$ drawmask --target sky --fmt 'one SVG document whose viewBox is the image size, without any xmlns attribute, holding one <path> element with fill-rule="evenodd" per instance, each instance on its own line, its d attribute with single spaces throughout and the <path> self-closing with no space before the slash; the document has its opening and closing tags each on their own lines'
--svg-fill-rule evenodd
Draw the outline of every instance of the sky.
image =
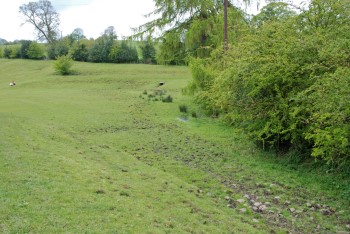
<svg viewBox="0 0 350 234">
<path fill-rule="evenodd" d="M 83 29 L 84 35 L 88 38 L 97 38 L 110 26 L 114 26 L 118 36 L 128 36 L 132 34 L 131 27 L 137 27 L 148 21 L 144 16 L 154 10 L 154 5 L 153 0 L 66 0 L 51 0 L 52 5 L 59 14 L 60 22 L 60 29 L 63 36 L 70 34 L 77 28 Z M 20 6 L 36 0 L 2 0 L 2 4 L 0 18 L 0 37 L 8 41 L 21 40 L 19 39 L 35 40 L 34 28 L 31 24 L 27 23 L 23 25 L 24 20 L 19 11 Z"/>
<path fill-rule="evenodd" d="M 128 36 L 132 34 L 131 27 L 136 27 L 150 21 L 143 16 L 151 12 L 155 9 L 153 0 L 51 0 L 52 5 L 59 14 L 60 22 L 60 29 L 63 36 L 69 35 L 77 28 L 83 29 L 84 35 L 88 38 L 98 38 L 110 25 L 114 27 L 119 37 Z M 20 6 L 36 0 L 2 0 L 2 4 L 0 18 L 0 38 L 10 41 L 25 39 L 28 40 L 35 40 L 34 27 L 28 23 L 22 25 L 24 21 L 23 16 L 20 15 L 19 10 Z M 290 0 L 298 3 L 303 0 Z M 256 12 L 256 3 L 252 10 Z"/>
</svg>

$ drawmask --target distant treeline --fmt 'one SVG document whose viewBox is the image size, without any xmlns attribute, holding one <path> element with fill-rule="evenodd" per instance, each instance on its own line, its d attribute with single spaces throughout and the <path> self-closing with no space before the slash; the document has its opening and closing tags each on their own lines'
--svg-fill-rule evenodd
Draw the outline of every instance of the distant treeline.
<svg viewBox="0 0 350 234">
<path fill-rule="evenodd" d="M 39 43 L 35 41 L 23 40 L 12 42 L 7 42 L 0 46 L 0 58 L 5 58 L 14 59 L 18 58 L 25 59 L 55 59 L 61 56 L 68 55 L 74 60 L 77 61 L 101 63 L 145 63 L 152 64 L 157 63 L 156 56 L 156 50 L 153 41 L 140 41 L 118 40 L 113 30 L 107 29 L 103 35 L 96 39 L 86 39 L 83 35 L 73 32 L 73 33 L 50 44 L 43 43 Z"/>
</svg>

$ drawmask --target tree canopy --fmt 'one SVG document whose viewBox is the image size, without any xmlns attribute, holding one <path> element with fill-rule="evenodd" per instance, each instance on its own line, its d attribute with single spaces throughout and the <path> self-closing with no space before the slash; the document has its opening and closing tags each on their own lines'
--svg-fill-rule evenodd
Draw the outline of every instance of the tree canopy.
<svg viewBox="0 0 350 234">
<path fill-rule="evenodd" d="M 223 31 L 224 27 L 223 14 L 223 1 L 221 0 L 167 0 L 154 0 L 156 8 L 153 12 L 149 13 L 147 16 L 154 19 L 146 23 L 135 29 L 136 37 L 142 37 L 156 34 L 161 43 L 159 62 L 167 64 L 186 64 L 188 56 L 206 56 L 210 53 L 211 49 L 215 48 L 223 43 Z M 230 2 L 229 7 L 229 17 L 231 21 L 231 26 L 240 25 L 244 20 L 244 13 L 232 4 Z M 250 3 L 252 1 L 242 0 L 246 3 Z M 231 35 L 237 33 L 230 30 Z"/>
<path fill-rule="evenodd" d="M 37 2 L 29 2 L 28 4 L 24 4 L 20 6 L 19 11 L 24 17 L 24 23 L 28 23 L 32 24 L 35 28 L 37 35 L 38 40 L 42 41 L 46 41 L 51 44 L 59 37 L 59 26 L 60 24 L 59 15 L 56 11 L 49 0 L 40 0 Z"/>
</svg>

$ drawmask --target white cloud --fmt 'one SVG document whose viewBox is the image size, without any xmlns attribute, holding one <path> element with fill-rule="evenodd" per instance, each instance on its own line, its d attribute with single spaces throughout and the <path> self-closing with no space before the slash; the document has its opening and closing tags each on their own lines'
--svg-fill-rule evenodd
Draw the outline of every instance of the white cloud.
<svg viewBox="0 0 350 234">
<path fill-rule="evenodd" d="M 88 5 L 72 7 L 62 12 L 60 16 L 61 22 L 61 27 L 64 35 L 71 33 L 76 28 L 80 28 L 84 30 L 84 34 L 89 38 L 91 37 L 95 38 L 99 37 L 106 28 L 110 26 L 114 26 L 118 36 L 128 36 L 132 34 L 130 27 L 136 27 L 148 21 L 148 19 L 142 17 L 154 9 L 153 0 L 142 0 L 142 5 L 140 0 L 117 1 L 113 0 L 97 0 Z"/>
</svg>

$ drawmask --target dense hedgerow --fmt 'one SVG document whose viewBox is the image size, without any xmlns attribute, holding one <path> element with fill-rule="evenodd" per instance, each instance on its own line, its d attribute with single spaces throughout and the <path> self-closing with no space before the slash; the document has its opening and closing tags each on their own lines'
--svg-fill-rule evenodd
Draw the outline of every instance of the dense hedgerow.
<svg viewBox="0 0 350 234">
<path fill-rule="evenodd" d="M 335 0 L 313 0 L 310 5 L 308 11 L 303 12 L 297 16 L 290 16 L 281 20 L 267 20 L 252 28 L 251 32 L 237 39 L 237 43 L 231 46 L 229 50 L 224 52 L 220 50 L 215 51 L 209 59 L 192 59 L 191 66 L 193 80 L 189 87 L 193 91 L 197 90 L 196 99 L 209 113 L 220 113 L 231 123 L 244 129 L 253 139 L 264 147 L 271 147 L 297 150 L 325 160 L 336 165 L 342 164 L 350 161 L 350 66 L 350 42 L 349 25 L 350 13 L 349 6 L 345 1 Z"/>
</svg>

